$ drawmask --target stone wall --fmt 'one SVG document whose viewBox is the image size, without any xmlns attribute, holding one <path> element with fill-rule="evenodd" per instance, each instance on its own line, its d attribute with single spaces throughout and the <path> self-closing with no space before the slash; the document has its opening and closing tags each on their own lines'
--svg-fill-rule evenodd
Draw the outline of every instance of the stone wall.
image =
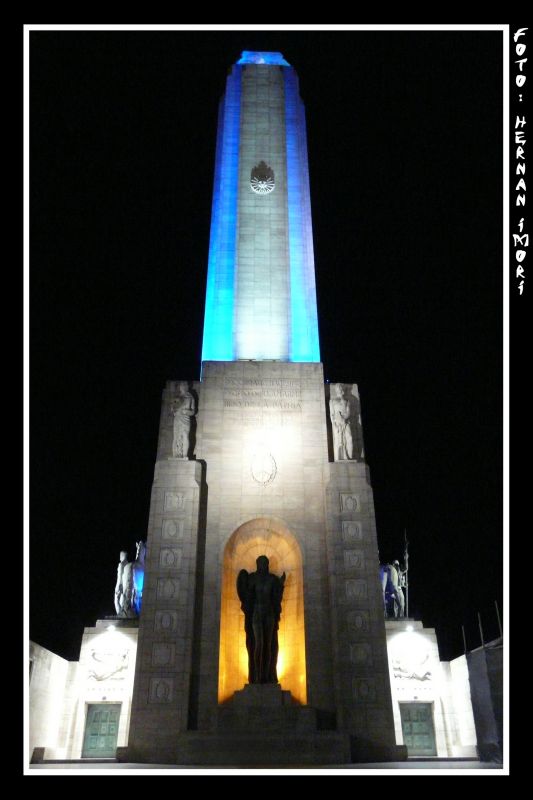
<svg viewBox="0 0 533 800">
<path fill-rule="evenodd" d="M 29 721 L 29 752 L 31 757 L 34 748 L 39 747 L 56 752 L 60 749 L 62 741 L 62 726 L 64 714 L 64 705 L 69 675 L 69 662 L 57 655 L 35 643 L 30 641 Z"/>
<path fill-rule="evenodd" d="M 424 627 L 422 622 L 409 619 L 391 619 L 386 621 L 387 646 L 393 702 L 396 741 L 399 745 L 404 743 L 400 710 L 400 703 L 428 703 L 431 707 L 438 757 L 476 757 L 476 742 L 468 673 L 464 656 L 449 662 L 441 662 L 435 629 Z"/>
<path fill-rule="evenodd" d="M 378 562 L 373 497 L 361 444 L 357 449 L 358 460 L 332 462 L 327 384 L 320 363 L 236 361 L 203 363 L 202 382 L 190 388 L 198 402 L 192 460 L 171 458 L 171 401 L 177 382 L 169 382 L 164 392 L 158 452 L 150 510 L 146 574 L 129 746 L 132 759 L 176 758 L 177 737 L 191 731 L 216 732 L 219 701 L 225 699 L 225 676 L 231 670 L 231 691 L 241 689 L 246 680 L 246 654 L 242 632 L 245 620 L 239 608 L 233 579 L 241 567 L 252 571 L 258 553 L 272 557 L 272 572 L 288 572 L 286 604 L 280 624 L 280 652 L 291 646 L 287 628 L 296 632 L 298 654 L 285 652 L 289 666 L 285 678 L 297 699 L 304 700 L 335 728 L 352 737 L 354 758 L 396 756 Z M 228 555 L 240 530 L 243 548 L 240 564 Z M 243 685 L 233 686 L 234 670 L 238 670 Z"/>
</svg>

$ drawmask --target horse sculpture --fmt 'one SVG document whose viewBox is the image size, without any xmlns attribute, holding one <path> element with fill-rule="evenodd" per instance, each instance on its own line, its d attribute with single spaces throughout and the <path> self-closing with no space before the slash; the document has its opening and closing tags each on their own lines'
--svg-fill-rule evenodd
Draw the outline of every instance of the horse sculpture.
<svg viewBox="0 0 533 800">
<path fill-rule="evenodd" d="M 405 611 L 405 602 L 402 587 L 401 589 L 399 564 L 397 568 L 394 564 L 381 564 L 379 573 L 383 596 L 384 612 L 385 617 L 404 617 Z"/>
<path fill-rule="evenodd" d="M 146 549 L 146 544 L 141 541 L 136 542 L 136 557 L 134 562 L 124 563 L 121 575 L 121 585 L 118 593 L 117 602 L 117 615 L 127 617 L 139 616 L 141 608 L 144 579 L 144 573 Z"/>
</svg>

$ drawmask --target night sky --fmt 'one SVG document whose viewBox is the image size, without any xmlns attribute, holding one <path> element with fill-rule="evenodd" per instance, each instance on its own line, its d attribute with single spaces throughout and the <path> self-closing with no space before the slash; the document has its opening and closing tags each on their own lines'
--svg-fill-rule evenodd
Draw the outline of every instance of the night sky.
<svg viewBox="0 0 533 800">
<path fill-rule="evenodd" d="M 30 281 L 30 637 L 66 658 L 77 659 L 83 627 L 114 611 L 113 594 L 120 549 L 135 556 L 135 541 L 146 536 L 162 391 L 167 379 L 199 380 L 218 106 L 228 69 L 244 50 L 279 50 L 297 71 L 306 108 L 321 355 L 327 380 L 359 384 L 366 451 L 374 492 L 381 560 L 402 559 L 405 527 L 410 541 L 410 614 L 437 628 L 442 659 L 462 653 L 462 622 L 470 649 L 480 643 L 476 612 L 481 612 L 486 640 L 498 636 L 494 600 L 502 607 L 502 315 L 502 32 L 47 32 L 30 33 L 30 166 L 31 170 Z"/>
</svg>

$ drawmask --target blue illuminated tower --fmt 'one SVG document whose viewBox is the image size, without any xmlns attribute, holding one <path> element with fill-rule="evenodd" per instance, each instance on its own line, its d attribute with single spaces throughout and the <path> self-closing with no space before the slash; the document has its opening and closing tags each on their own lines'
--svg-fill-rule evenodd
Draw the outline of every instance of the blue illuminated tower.
<svg viewBox="0 0 533 800">
<path fill-rule="evenodd" d="M 305 118 L 296 73 L 280 53 L 245 52 L 227 77 L 226 92 L 220 103 L 213 198 L 202 361 L 265 360 L 304 362 L 320 362 Z"/>
</svg>

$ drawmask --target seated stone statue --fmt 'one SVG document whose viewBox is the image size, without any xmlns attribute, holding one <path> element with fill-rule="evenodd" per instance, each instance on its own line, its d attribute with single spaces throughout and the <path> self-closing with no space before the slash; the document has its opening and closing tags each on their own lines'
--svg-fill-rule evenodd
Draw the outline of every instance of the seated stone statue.
<svg viewBox="0 0 533 800">
<path fill-rule="evenodd" d="M 245 617 L 246 646 L 248 653 L 248 683 L 277 683 L 278 630 L 281 611 L 281 604 L 286 574 L 278 577 L 269 572 L 269 559 L 263 554 L 256 559 L 257 571 L 249 574 L 245 569 L 240 571 L 237 580 L 237 591 Z"/>
</svg>

